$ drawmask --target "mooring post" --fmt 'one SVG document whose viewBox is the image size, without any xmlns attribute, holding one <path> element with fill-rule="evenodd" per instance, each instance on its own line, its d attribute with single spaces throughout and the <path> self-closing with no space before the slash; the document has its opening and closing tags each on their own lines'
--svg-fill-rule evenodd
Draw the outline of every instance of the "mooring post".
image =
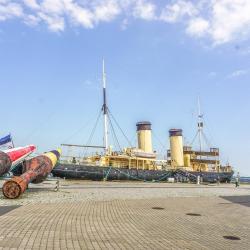
<svg viewBox="0 0 250 250">
<path fill-rule="evenodd" d="M 200 185 L 200 176 L 198 174 L 197 179 L 197 185 Z"/>
<path fill-rule="evenodd" d="M 56 184 L 55 191 L 59 191 L 59 184 L 60 184 L 58 179 L 56 182 Z"/>
</svg>

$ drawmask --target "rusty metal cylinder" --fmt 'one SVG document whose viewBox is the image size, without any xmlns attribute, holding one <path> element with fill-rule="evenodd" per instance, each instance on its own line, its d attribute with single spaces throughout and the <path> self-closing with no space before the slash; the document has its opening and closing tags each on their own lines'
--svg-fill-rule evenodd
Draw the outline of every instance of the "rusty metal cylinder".
<svg viewBox="0 0 250 250">
<path fill-rule="evenodd" d="M 24 193 L 27 188 L 29 183 L 33 182 L 34 183 L 39 183 L 45 180 L 49 174 L 55 166 L 61 154 L 61 150 L 59 148 L 58 150 L 54 150 L 39 156 L 32 158 L 32 159 L 25 162 L 25 171 L 22 175 L 17 177 L 17 176 L 13 177 L 12 179 L 5 182 L 2 189 L 3 193 L 6 198 L 13 199 L 17 198 L 23 193 Z"/>
</svg>

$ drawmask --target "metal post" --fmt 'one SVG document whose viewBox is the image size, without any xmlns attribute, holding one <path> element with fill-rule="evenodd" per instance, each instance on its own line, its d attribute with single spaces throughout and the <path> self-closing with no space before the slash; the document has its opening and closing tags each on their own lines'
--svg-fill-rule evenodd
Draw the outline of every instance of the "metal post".
<svg viewBox="0 0 250 250">
<path fill-rule="evenodd" d="M 103 70 L 102 74 L 103 86 L 103 108 L 104 122 L 104 143 L 105 151 L 107 154 L 108 150 L 108 124 L 107 113 L 108 109 L 107 107 L 106 90 L 106 78 L 105 67 L 105 63 L 103 59 Z"/>
<path fill-rule="evenodd" d="M 199 140 L 200 152 L 201 154 L 202 148 L 202 137 L 203 123 L 203 119 L 202 119 L 203 117 L 201 113 L 200 100 L 200 98 L 198 98 L 198 128 Z M 200 162 L 199 169 L 200 173 L 201 171 L 201 162 Z M 202 158 L 200 154 L 200 160 L 201 161 Z"/>
</svg>

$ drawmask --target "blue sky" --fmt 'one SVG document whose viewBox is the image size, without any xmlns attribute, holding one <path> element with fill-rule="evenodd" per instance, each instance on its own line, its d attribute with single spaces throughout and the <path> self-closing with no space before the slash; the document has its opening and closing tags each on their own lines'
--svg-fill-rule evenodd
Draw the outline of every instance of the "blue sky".
<svg viewBox="0 0 250 250">
<path fill-rule="evenodd" d="M 17 145 L 36 144 L 39 151 L 49 150 L 63 143 L 86 143 L 101 106 L 101 65 L 103 56 L 106 62 L 108 97 L 108 102 L 111 111 L 130 140 L 135 143 L 135 122 L 142 120 L 152 121 L 154 134 L 153 138 L 154 146 L 159 152 L 163 151 L 162 144 L 168 148 L 168 130 L 174 127 L 183 129 L 186 142 L 191 142 L 196 132 L 197 100 L 199 95 L 206 123 L 205 132 L 212 145 L 220 147 L 223 161 L 229 162 L 244 175 L 250 175 L 250 136 L 249 132 L 250 122 L 250 85 L 250 53 L 249 34 L 250 20 L 247 14 L 250 10 L 249 1 L 245 0 L 201 1 L 165 1 L 133 0 L 119 1 L 115 0 L 91 1 L 50 0 L 42 1 L 27 0 L 22 1 L 0 0 L 0 64 L 1 118 L 0 133 L 2 136 L 11 131 Z M 93 139 L 93 144 L 102 144 L 102 121 L 100 121 Z M 126 141 L 117 130 L 121 146 L 127 146 Z"/>
</svg>

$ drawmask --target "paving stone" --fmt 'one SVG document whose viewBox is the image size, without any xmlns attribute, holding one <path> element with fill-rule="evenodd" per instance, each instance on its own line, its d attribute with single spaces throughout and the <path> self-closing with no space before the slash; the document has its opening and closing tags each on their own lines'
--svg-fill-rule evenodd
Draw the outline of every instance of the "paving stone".
<svg viewBox="0 0 250 250">
<path fill-rule="evenodd" d="M 243 191 L 244 195 L 236 198 L 217 195 L 196 195 L 205 191 L 216 194 L 216 188 L 221 195 L 221 187 L 211 187 L 212 191 L 208 188 L 183 185 L 175 189 L 176 196 L 173 195 L 173 187 L 163 183 L 164 188 L 157 184 L 156 188 L 149 189 L 152 185 L 128 183 L 124 184 L 119 183 L 118 186 L 132 186 L 141 185 L 145 187 L 138 191 L 138 187 L 129 189 L 131 199 L 127 198 L 127 191 L 118 195 L 110 196 L 109 200 L 99 198 L 90 200 L 80 199 L 87 191 L 80 188 L 74 192 L 79 194 L 75 200 L 52 200 L 48 203 L 35 200 L 5 214 L 0 217 L 0 249 L 132 249 L 214 249 L 236 249 L 249 250 L 250 242 L 250 207 L 246 205 L 249 200 L 250 190 L 247 186 Z M 163 194 L 152 197 L 156 190 L 167 193 L 171 189 L 172 195 L 167 196 Z M 236 241 L 226 239 L 222 236 L 235 236 L 241 239 Z M 89 190 L 95 189 L 99 192 L 97 187 L 101 183 L 91 184 Z M 108 190 L 116 189 L 117 183 L 108 185 Z M 149 193 L 138 199 L 140 193 L 145 190 Z M 242 194 L 236 190 L 227 194 L 229 195 Z M 186 197 L 185 188 L 189 190 L 190 197 Z M 200 216 L 191 216 L 186 214 L 200 214 Z M 226 193 L 224 186 L 222 193 Z M 164 209 L 153 209 L 155 207 Z M 123 188 L 118 189 L 123 192 Z"/>
</svg>

